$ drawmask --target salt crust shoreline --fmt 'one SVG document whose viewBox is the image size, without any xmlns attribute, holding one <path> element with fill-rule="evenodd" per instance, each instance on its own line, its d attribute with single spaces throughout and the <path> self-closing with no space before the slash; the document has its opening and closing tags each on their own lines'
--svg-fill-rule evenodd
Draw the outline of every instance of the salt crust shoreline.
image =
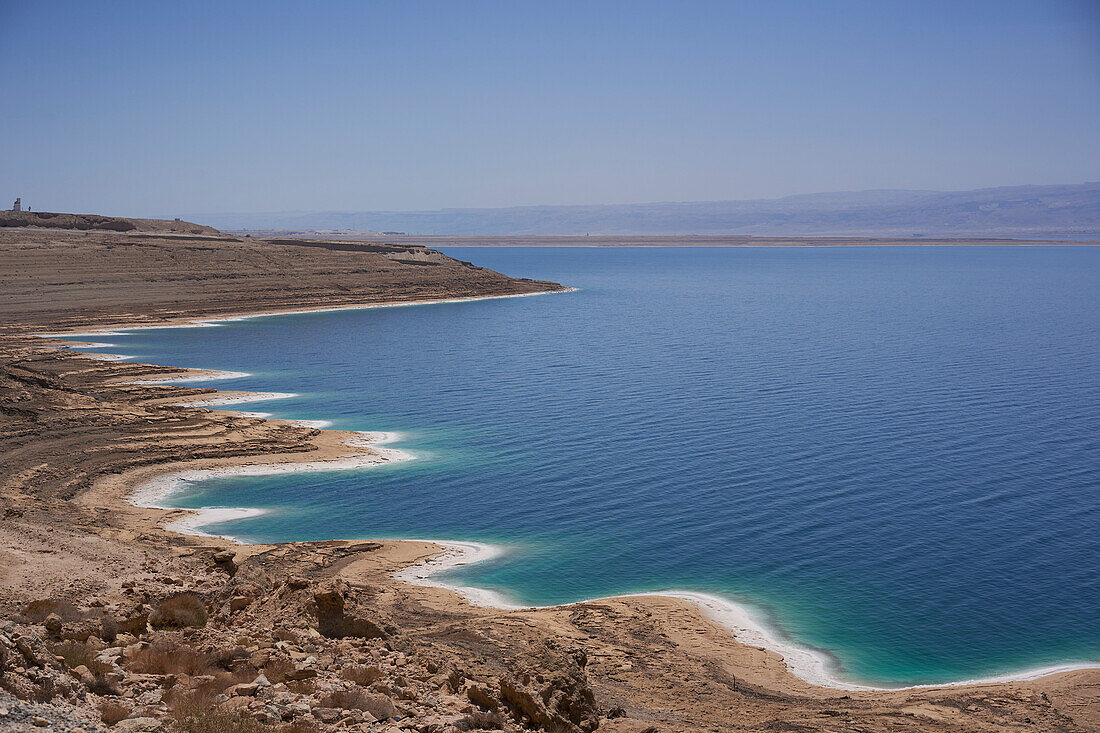
<svg viewBox="0 0 1100 733">
<path fill-rule="evenodd" d="M 132 331 L 171 328 L 217 327 L 224 323 L 267 317 L 332 312 L 348 310 L 360 310 L 458 303 L 549 295 L 576 292 L 578 288 L 565 288 L 561 290 L 484 296 L 388 302 L 389 303 L 355 304 L 317 308 L 278 310 L 202 319 L 181 319 L 176 323 L 119 325 L 85 331 L 39 332 L 32 335 L 44 338 L 61 338 L 70 340 L 109 335 L 124 335 Z M 100 347 L 106 345 L 100 343 L 84 344 L 88 347 Z M 97 355 L 116 357 L 118 355 Z"/>
<path fill-rule="evenodd" d="M 695 603 L 709 620 L 732 633 L 740 644 L 766 648 L 780 654 L 788 670 L 803 681 L 822 687 L 854 691 L 890 691 L 992 684 L 1032 680 L 1052 674 L 1087 669 L 1100 669 L 1100 663 L 1062 664 L 976 679 L 890 688 L 856 684 L 839 678 L 829 670 L 833 663 L 826 654 L 781 640 L 742 605 L 718 596 L 686 590 L 657 591 L 588 599 L 560 605 L 570 606 L 593 601 L 651 596 L 677 598 Z M 403 451 L 376 447 L 400 439 L 397 433 L 361 433 L 344 443 L 350 447 L 373 447 L 373 453 L 320 461 L 288 463 L 261 463 L 211 469 L 191 469 L 155 477 L 138 487 L 125 498 L 135 506 L 180 511 L 161 503 L 193 482 L 224 476 L 251 476 L 366 468 L 416 457 Z M 456 593 L 472 605 L 505 610 L 551 608 L 556 606 L 527 606 L 515 603 L 498 591 L 450 583 L 432 577 L 451 569 L 497 558 L 505 554 L 505 547 L 476 542 L 432 539 L 400 538 L 405 541 L 429 542 L 441 548 L 443 552 L 394 573 L 393 578 L 414 585 L 442 588 Z M 216 327 L 222 323 L 272 316 L 477 301 L 576 291 L 571 288 L 560 291 L 346 306 L 265 312 L 168 324 L 140 325 L 101 330 L 34 334 L 43 338 L 75 338 L 125 334 L 129 331 L 164 328 Z M 268 510 L 245 507 L 206 507 L 182 510 L 188 514 L 165 525 L 166 529 L 184 534 L 221 538 L 241 544 L 248 544 L 234 536 L 204 532 L 203 528 L 211 525 L 265 515 Z M 179 404 L 206 407 L 297 397 L 296 393 L 233 393 Z M 186 369 L 186 375 L 134 382 L 145 385 L 182 383 L 245 377 L 248 373 Z M 123 361 L 134 357 L 124 355 L 81 352 L 85 356 L 106 361 Z M 332 424 L 326 420 L 287 420 L 293 424 L 320 429 Z M 87 349 L 114 345 L 94 342 L 81 344 Z M 267 419 L 271 413 L 242 413 Z"/>
<path fill-rule="evenodd" d="M 344 442 L 350 448 L 372 448 L 370 453 L 353 454 L 340 458 L 318 461 L 246 464 L 238 466 L 204 469 L 189 469 L 155 477 L 139 486 L 126 497 L 127 501 L 138 507 L 177 511 L 182 508 L 168 506 L 163 503 L 171 496 L 185 490 L 188 484 L 214 478 L 232 476 L 255 476 L 322 471 L 346 470 L 372 467 L 385 463 L 415 459 L 413 455 L 397 449 L 378 447 L 399 439 L 399 433 L 357 432 Z M 183 534 L 223 538 L 242 544 L 247 543 L 229 535 L 208 533 L 201 528 L 206 526 L 236 520 L 257 517 L 269 512 L 263 508 L 207 506 L 193 509 L 185 507 L 186 516 L 169 522 L 164 528 Z"/>
</svg>

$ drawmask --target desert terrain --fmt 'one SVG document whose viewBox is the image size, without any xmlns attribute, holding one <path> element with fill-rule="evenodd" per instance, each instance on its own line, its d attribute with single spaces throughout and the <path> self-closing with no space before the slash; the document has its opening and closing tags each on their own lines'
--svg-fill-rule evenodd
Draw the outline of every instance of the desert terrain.
<svg viewBox="0 0 1100 733">
<path fill-rule="evenodd" d="M 370 243 L 233 236 L 181 221 L 53 219 L 70 229 L 5 213 L 0 234 L 0 730 L 238 731 L 463 731 L 467 730 L 628 731 L 1085 731 L 1100 728 L 1100 670 L 1082 670 L 1018 682 L 890 691 L 851 691 L 813 686 L 791 675 L 775 652 L 740 644 L 687 601 L 649 596 L 604 600 L 548 609 L 500 610 L 471 605 L 449 590 L 399 582 L 392 574 L 442 552 L 430 543 L 343 541 L 245 545 L 168 530 L 185 512 L 137 508 L 124 498 L 147 479 L 186 468 L 323 460 L 354 454 L 385 458 L 368 445 L 348 446 L 349 435 L 186 404 L 210 397 L 214 390 L 133 383 L 183 373 L 177 368 L 100 360 L 58 348 L 35 333 L 165 323 L 229 315 L 399 301 L 560 291 L 559 284 L 511 278 L 431 250 L 433 237 Z"/>
<path fill-rule="evenodd" d="M 244 236 L 289 239 L 304 239 L 321 238 L 339 241 L 367 241 L 400 245 L 416 245 L 432 247 L 844 247 L 867 246 L 951 246 L 955 245 L 1006 246 L 1093 245 L 1100 242 L 1085 240 L 1054 240 L 987 237 L 982 238 L 898 237 L 799 236 L 773 237 L 742 235 L 511 235 L 475 235 L 459 236 L 437 235 L 416 235 L 376 232 L 289 230 L 243 230 L 235 233 Z"/>
</svg>

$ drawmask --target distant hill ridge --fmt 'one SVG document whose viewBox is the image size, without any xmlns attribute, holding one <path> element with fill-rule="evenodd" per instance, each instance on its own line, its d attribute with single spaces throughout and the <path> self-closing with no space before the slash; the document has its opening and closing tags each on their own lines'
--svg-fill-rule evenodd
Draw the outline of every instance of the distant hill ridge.
<svg viewBox="0 0 1100 733">
<path fill-rule="evenodd" d="M 74 214 L 68 213 L 16 211 L 0 211 L 0 227 L 40 227 L 57 229 L 94 230 L 124 232 L 176 233 L 192 235 L 220 235 L 219 231 L 211 227 L 177 219 L 151 219 L 112 217 L 93 214 Z"/>
<path fill-rule="evenodd" d="M 413 234 L 477 235 L 690 234 L 748 234 L 761 236 L 1020 237 L 1067 239 L 1100 237 L 1100 181 L 1080 184 L 1002 187 L 962 191 L 885 190 L 807 194 L 774 199 L 730 201 L 460 209 L 400 212 L 391 211 L 204 214 L 189 217 L 225 229 L 398 231 Z"/>
</svg>

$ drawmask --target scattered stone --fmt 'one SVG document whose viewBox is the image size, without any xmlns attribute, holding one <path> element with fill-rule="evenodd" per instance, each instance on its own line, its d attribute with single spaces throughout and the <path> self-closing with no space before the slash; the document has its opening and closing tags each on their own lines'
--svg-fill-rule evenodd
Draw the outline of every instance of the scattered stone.
<svg viewBox="0 0 1100 733">
<path fill-rule="evenodd" d="M 254 683 L 242 683 L 230 687 L 224 692 L 229 696 L 241 696 L 250 697 L 255 695 L 259 689 L 258 685 Z"/>
<path fill-rule="evenodd" d="M 149 610 L 143 603 L 137 603 L 122 612 L 118 621 L 114 622 L 117 629 L 123 632 L 119 637 L 126 635 L 134 636 L 146 633 L 148 628 L 149 616 Z M 117 638 L 115 639 L 120 643 L 123 643 Z"/>
<path fill-rule="evenodd" d="M 71 671 L 74 676 L 86 685 L 94 684 L 95 680 L 94 674 L 84 665 L 79 665 L 71 670 Z"/>
<path fill-rule="evenodd" d="M 136 717 L 126 719 L 116 724 L 112 730 L 124 733 L 155 733 L 163 728 L 162 724 L 158 719 L 150 717 Z"/>
<path fill-rule="evenodd" d="M 63 625 L 61 617 L 55 613 L 51 613 L 44 619 L 44 625 L 47 632 L 52 636 L 57 637 L 61 635 Z"/>
<path fill-rule="evenodd" d="M 317 670 L 306 666 L 302 666 L 294 669 L 286 674 L 286 679 L 293 681 L 302 681 L 308 679 L 315 678 L 318 674 Z"/>
</svg>

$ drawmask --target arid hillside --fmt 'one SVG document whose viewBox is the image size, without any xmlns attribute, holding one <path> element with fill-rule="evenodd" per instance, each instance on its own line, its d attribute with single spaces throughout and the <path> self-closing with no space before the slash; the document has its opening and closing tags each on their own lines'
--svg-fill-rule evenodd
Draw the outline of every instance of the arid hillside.
<svg viewBox="0 0 1100 733">
<path fill-rule="evenodd" d="M 165 228 L 177 223 L 140 221 L 144 230 L 118 231 L 7 226 L 0 229 L 0 324 L 7 328 L 29 325 L 56 328 L 106 319 L 152 322 L 201 313 L 208 315 L 372 303 L 390 301 L 530 293 L 562 289 L 558 284 L 512 278 L 450 257 L 417 244 L 384 244 L 262 239 L 228 236 L 204 226 L 199 234 L 173 232 Z M 28 216 L 7 211 L 3 216 Z"/>
</svg>

